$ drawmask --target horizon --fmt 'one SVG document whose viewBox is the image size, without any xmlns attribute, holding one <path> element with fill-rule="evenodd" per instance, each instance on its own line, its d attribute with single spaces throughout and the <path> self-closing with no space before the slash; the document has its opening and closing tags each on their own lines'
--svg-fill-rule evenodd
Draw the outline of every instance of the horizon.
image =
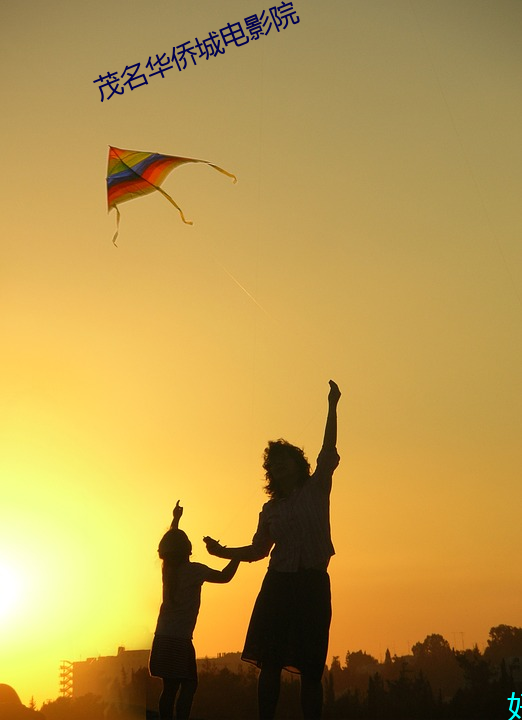
<svg viewBox="0 0 522 720">
<path fill-rule="evenodd" d="M 41 697 L 27 688 L 23 697 L 17 687 L 6 681 L 2 681 L 14 688 L 24 705 L 28 705 L 32 699 L 39 708 L 47 701 L 53 701 L 62 695 L 60 688 L 60 680 L 61 676 L 60 669 L 61 664 L 65 662 L 74 664 L 109 658 L 118 658 L 121 652 L 141 652 L 146 653 L 150 652 L 150 647 L 129 647 L 125 645 L 121 645 L 116 648 L 115 654 L 110 652 L 76 659 L 72 658 L 62 658 L 56 662 L 56 695 L 48 695 Z M 389 649 L 392 659 L 398 658 L 413 657 L 412 652 L 413 645 L 418 642 L 422 642 L 432 635 L 439 634 L 449 643 L 452 650 L 457 653 L 470 651 L 477 648 L 482 655 L 488 646 L 487 639 L 482 646 L 477 643 L 460 648 L 455 645 L 442 633 L 429 632 L 424 638 L 417 638 L 405 653 L 392 652 L 391 648 L 386 648 L 381 655 L 377 655 L 363 647 L 352 649 L 347 648 L 342 654 L 328 653 L 327 666 L 329 669 L 337 656 L 343 668 L 345 666 L 347 654 L 361 651 L 375 658 L 379 664 L 383 664 L 385 660 L 385 654 Z M 211 655 L 195 653 L 198 661 L 222 659 L 228 655 L 241 655 L 242 650 L 220 650 Z M 242 665 L 248 667 L 249 663 L 242 661 Z M 285 677 L 293 674 L 284 672 Z M 461 636 L 460 642 L 464 645 L 464 640 Z M 490 626 L 491 629 L 498 626 Z"/>
</svg>

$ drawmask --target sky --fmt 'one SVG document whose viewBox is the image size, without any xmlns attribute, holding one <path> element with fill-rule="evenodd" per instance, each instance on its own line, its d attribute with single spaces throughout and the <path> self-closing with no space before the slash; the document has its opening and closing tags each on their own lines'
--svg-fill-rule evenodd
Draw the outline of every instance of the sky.
<svg viewBox="0 0 522 720">
<path fill-rule="evenodd" d="M 515 550 L 520 545 L 522 385 L 521 44 L 521 0 L 294 0 L 295 22 L 242 44 L 229 43 L 224 53 L 148 78 L 148 83 L 102 99 L 99 78 L 137 63 L 145 74 L 148 59 L 238 22 L 270 8 L 260 0 L 107 1 L 23 0 L 0 3 L 3 167 L 0 177 L 0 681 L 13 685 L 24 703 L 57 698 L 59 663 L 150 647 L 162 595 L 157 548 L 177 498 L 185 509 L 182 525 L 194 544 L 193 560 L 221 568 L 224 562 L 207 555 L 201 538 L 208 534 L 231 546 L 249 543 L 264 501 L 262 455 L 267 440 L 282 437 L 304 448 L 313 465 L 321 445 L 330 377 L 340 385 L 338 448 L 341 458 L 330 500 L 335 555 L 330 564 L 334 609 L 328 659 L 361 649 L 382 660 L 386 649 L 400 656 L 431 633 L 441 633 L 455 648 L 484 646 L 492 625 L 522 625 L 522 579 Z M 118 248 L 112 244 L 116 213 L 107 213 L 105 180 L 108 146 L 206 159 L 237 175 L 237 185 L 205 165 L 185 165 L 163 184 L 194 225 L 190 227 L 158 192 L 122 205 Z M 198 656 L 241 650 L 249 617 L 267 562 L 242 565 L 231 585 L 205 586 L 194 642 Z"/>
</svg>

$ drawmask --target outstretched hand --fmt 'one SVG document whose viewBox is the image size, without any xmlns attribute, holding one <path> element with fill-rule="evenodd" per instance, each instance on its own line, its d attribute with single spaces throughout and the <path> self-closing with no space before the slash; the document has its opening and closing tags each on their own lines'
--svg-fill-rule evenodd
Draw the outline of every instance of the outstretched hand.
<svg viewBox="0 0 522 720">
<path fill-rule="evenodd" d="M 341 397 L 341 392 L 337 384 L 332 380 L 329 381 L 330 389 L 328 397 L 328 402 L 332 405 L 336 405 Z"/>
<path fill-rule="evenodd" d="M 209 554 L 217 557 L 221 557 L 221 552 L 223 548 L 218 541 L 214 539 L 209 536 L 205 536 L 203 539 L 206 545 L 206 548 Z"/>
</svg>

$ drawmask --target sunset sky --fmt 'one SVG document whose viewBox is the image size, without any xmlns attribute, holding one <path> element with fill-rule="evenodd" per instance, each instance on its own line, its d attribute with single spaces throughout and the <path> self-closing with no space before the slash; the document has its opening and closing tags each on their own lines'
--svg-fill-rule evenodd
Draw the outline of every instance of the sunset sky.
<svg viewBox="0 0 522 720">
<path fill-rule="evenodd" d="M 208 533 L 230 546 L 249 543 L 264 501 L 262 453 L 267 441 L 281 436 L 304 448 L 313 464 L 321 445 L 329 378 L 341 386 L 338 446 L 341 458 L 332 493 L 332 529 L 336 555 L 330 564 L 334 609 L 328 658 L 362 649 L 378 657 L 409 652 L 412 644 L 436 631 L 458 648 L 485 645 L 490 627 L 501 623 L 522 626 L 520 549 L 522 454 L 522 89 L 521 0 L 294 0 L 300 21 L 179 71 L 175 68 L 102 102 L 96 78 L 139 62 L 143 73 L 147 60 L 271 7 L 260 0 L 124 0 L 21 0 L 0 3 L 2 172 L 0 186 L 0 681 L 14 686 L 24 703 L 57 698 L 59 662 L 150 647 L 162 591 L 157 546 L 178 497 L 185 509 L 182 525 L 194 544 L 193 560 L 221 568 L 225 563 L 207 555 L 201 538 Z M 206 159 L 237 175 L 238 185 L 204 165 L 187 165 L 173 172 L 163 185 L 194 225 L 183 224 L 177 211 L 157 193 L 122 205 L 118 248 L 112 245 L 116 213 L 107 214 L 105 178 L 108 146 Z M 194 641 L 198 656 L 241 650 L 251 609 L 268 563 L 242 565 L 230 586 L 206 586 Z"/>
</svg>

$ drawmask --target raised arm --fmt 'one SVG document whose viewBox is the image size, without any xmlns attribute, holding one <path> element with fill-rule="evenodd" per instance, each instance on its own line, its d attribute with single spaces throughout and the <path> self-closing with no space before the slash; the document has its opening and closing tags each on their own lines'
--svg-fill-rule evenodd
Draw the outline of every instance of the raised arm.
<svg viewBox="0 0 522 720">
<path fill-rule="evenodd" d="M 328 411 L 325 429 L 322 450 L 332 450 L 336 448 L 337 438 L 337 405 L 341 396 L 341 393 L 337 384 L 332 380 L 329 381 L 330 388 L 328 396 Z"/>
<path fill-rule="evenodd" d="M 179 523 L 180 520 L 183 514 L 183 507 L 181 507 L 178 500 L 175 507 L 173 511 L 173 519 L 171 525 L 171 529 L 178 529 Z"/>
</svg>

